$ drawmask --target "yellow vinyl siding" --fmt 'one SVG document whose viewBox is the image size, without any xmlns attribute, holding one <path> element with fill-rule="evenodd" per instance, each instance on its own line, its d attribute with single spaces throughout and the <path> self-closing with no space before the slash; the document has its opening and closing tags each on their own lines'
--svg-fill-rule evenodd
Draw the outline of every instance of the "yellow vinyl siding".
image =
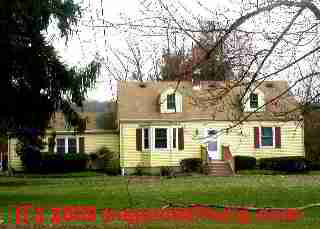
<svg viewBox="0 0 320 229">
<path fill-rule="evenodd" d="M 119 134 L 115 133 L 106 133 L 102 134 L 86 134 L 82 136 L 85 138 L 85 152 L 87 153 L 91 153 L 95 152 L 101 148 L 102 147 L 106 147 L 112 151 L 115 152 L 119 153 Z"/>
<path fill-rule="evenodd" d="M 85 153 L 89 154 L 95 152 L 104 146 L 110 149 L 111 151 L 119 153 L 119 142 L 120 138 L 118 133 L 113 131 L 109 131 L 111 132 L 99 133 L 93 133 L 76 136 L 79 137 L 84 137 L 85 139 Z M 16 152 L 16 146 L 17 140 L 15 139 L 11 139 L 9 145 L 9 155 L 10 165 L 17 171 L 23 171 L 23 168 L 22 163 L 19 157 Z M 63 136 L 70 136 L 73 134 L 69 134 L 63 133 L 65 134 L 57 134 L 56 138 Z M 48 147 L 47 144 L 43 150 L 44 152 L 48 151 Z M 45 138 L 46 142 L 48 142 L 48 137 L 49 139 L 50 135 L 47 135 Z"/>
<path fill-rule="evenodd" d="M 304 156 L 304 150 L 303 127 L 297 126 L 297 122 L 256 122 L 251 121 L 231 129 L 228 133 L 223 133 L 220 137 L 220 147 L 223 145 L 229 146 L 233 155 L 244 155 L 256 157 L 257 159 L 267 157 L 294 156 Z M 136 128 L 141 128 L 144 124 L 122 123 L 120 127 L 122 139 L 120 140 L 121 144 L 120 155 L 121 153 L 121 167 L 127 167 L 146 166 L 146 167 L 169 166 L 178 166 L 180 161 L 185 158 L 197 157 L 201 157 L 200 152 L 200 146 L 201 144 L 199 139 L 203 133 L 205 128 L 212 128 L 223 129 L 229 127 L 235 123 L 224 121 L 208 121 L 206 122 L 181 122 L 179 125 L 184 128 L 184 150 L 180 151 L 176 150 L 168 151 L 170 150 L 136 151 Z M 281 127 L 281 148 L 267 148 L 265 147 L 257 149 L 254 148 L 254 127 L 259 126 Z M 163 127 L 172 127 L 169 123 L 168 125 L 163 125 Z M 198 137 L 195 137 L 197 130 L 199 134 Z M 149 124 L 151 127 L 157 125 Z"/>
<path fill-rule="evenodd" d="M 9 146 L 8 154 L 9 165 L 16 171 L 23 171 L 24 169 L 22 162 L 16 152 L 17 140 L 15 139 L 10 139 L 8 144 Z"/>
</svg>

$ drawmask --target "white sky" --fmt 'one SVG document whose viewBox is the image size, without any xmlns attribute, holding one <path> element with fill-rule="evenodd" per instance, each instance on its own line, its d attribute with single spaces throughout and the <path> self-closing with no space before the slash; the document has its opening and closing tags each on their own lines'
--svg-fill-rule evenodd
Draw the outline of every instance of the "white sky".
<svg viewBox="0 0 320 229">
<path fill-rule="evenodd" d="M 55 46 L 59 54 L 64 62 L 71 66 L 80 66 L 91 61 L 95 53 L 98 52 L 103 55 L 105 44 L 109 47 L 121 49 L 125 46 L 123 34 L 119 35 L 116 30 L 106 29 L 106 36 L 101 35 L 103 30 L 100 30 L 100 33 L 88 27 L 80 26 L 81 32 L 74 36 L 73 39 L 68 42 L 66 47 L 64 40 L 58 39 L 54 39 L 53 45 Z M 86 7 L 91 11 L 84 15 L 83 14 L 85 20 L 90 15 L 101 14 L 101 3 L 103 4 L 104 12 L 104 17 L 108 20 L 114 22 L 121 22 L 121 15 L 125 15 L 134 18 L 139 14 L 139 0 L 119 0 L 115 1 L 99 0 L 78 0 L 77 2 L 81 4 L 81 6 Z M 115 97 L 116 82 L 104 71 L 95 88 L 88 93 L 88 100 L 98 100 L 100 101 L 109 100 Z M 203 5 L 210 7 L 214 7 L 226 5 L 233 5 L 236 0 L 202 0 Z M 190 9 L 200 12 L 194 0 L 187 0 L 182 2 Z"/>
<path fill-rule="evenodd" d="M 163 41 L 150 36 L 144 37 L 138 36 L 128 31 L 124 31 L 124 26 L 119 29 L 110 28 L 102 29 L 92 29 L 90 26 L 90 15 L 95 19 L 102 17 L 101 4 L 102 4 L 104 19 L 111 22 L 118 23 L 124 22 L 124 18 L 130 17 L 135 19 L 142 17 L 139 11 L 140 7 L 139 2 L 144 2 L 140 0 L 119 0 L 115 1 L 99 0 L 75 0 L 88 10 L 84 13 L 83 18 L 78 29 L 80 30 L 66 46 L 64 40 L 58 38 L 53 40 L 53 44 L 64 62 L 71 66 L 82 66 L 90 62 L 96 53 L 105 59 L 114 57 L 110 50 L 120 51 L 124 53 L 128 53 L 128 49 L 126 41 L 131 39 L 138 42 L 139 46 L 147 47 L 150 50 L 145 50 L 144 57 L 148 57 L 153 50 L 162 48 L 157 43 L 158 40 L 162 45 Z M 239 7 L 242 0 L 167 0 L 168 4 L 172 2 L 179 3 L 179 1 L 194 14 L 200 15 L 204 18 L 209 18 L 209 12 L 198 6 L 197 1 L 201 2 L 205 6 L 209 9 L 226 8 L 231 9 L 228 12 L 224 11 L 225 15 L 228 15 L 228 19 L 237 17 L 241 10 Z M 102 68 L 102 73 L 100 78 L 97 83 L 96 88 L 90 91 L 88 95 L 88 99 L 102 101 L 109 100 L 116 97 L 116 81 Z M 263 29 L 270 30 L 270 35 L 274 31 L 281 29 L 279 25 L 276 29 L 268 20 L 268 17 L 261 16 L 260 21 L 248 22 L 250 27 L 258 30 Z M 266 67 L 274 67 L 275 59 L 269 58 Z M 49 30 L 51 36 L 56 31 L 54 27 Z M 280 18 L 281 20 L 290 20 L 290 18 L 282 18 L 280 15 L 273 18 Z M 265 45 L 265 43 L 260 43 L 256 40 L 256 45 Z M 174 17 L 179 18 L 179 12 L 175 13 Z M 144 0 L 146 2 L 155 1 L 157 0 Z M 263 23 L 263 26 L 258 26 L 259 22 Z M 101 20 L 95 23 L 102 24 Z M 184 10 L 183 14 L 184 18 L 186 14 Z M 186 17 L 192 18 L 191 14 Z M 280 54 L 278 58 L 282 58 Z M 290 71 L 286 74 L 290 75 Z M 285 25 L 285 22 L 280 25 Z M 148 44 L 155 44 L 153 46 Z"/>
</svg>

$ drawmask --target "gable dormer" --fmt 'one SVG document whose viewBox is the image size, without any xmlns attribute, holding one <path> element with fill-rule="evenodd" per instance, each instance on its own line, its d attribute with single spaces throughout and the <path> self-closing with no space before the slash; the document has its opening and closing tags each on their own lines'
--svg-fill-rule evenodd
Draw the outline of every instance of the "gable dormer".
<svg viewBox="0 0 320 229">
<path fill-rule="evenodd" d="M 245 96 L 244 99 L 244 111 L 247 112 L 260 112 L 265 111 L 265 107 L 262 107 L 265 103 L 265 98 L 264 94 L 261 90 L 257 89 L 253 89 L 255 90 L 249 90 Z M 260 110 L 256 110 L 260 107 L 262 108 L 258 109 Z"/>
<path fill-rule="evenodd" d="M 182 96 L 180 92 L 178 92 L 178 90 L 171 88 L 169 88 L 162 92 L 160 96 L 160 112 L 163 113 L 173 113 L 182 112 Z"/>
</svg>

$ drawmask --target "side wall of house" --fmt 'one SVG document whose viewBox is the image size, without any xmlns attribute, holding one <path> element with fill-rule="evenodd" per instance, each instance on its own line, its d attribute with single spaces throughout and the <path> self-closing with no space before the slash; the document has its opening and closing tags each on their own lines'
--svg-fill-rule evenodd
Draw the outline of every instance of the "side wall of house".
<svg viewBox="0 0 320 229">
<path fill-rule="evenodd" d="M 90 133 L 82 135 L 77 135 L 77 137 L 84 137 L 85 141 L 85 153 L 89 154 L 94 153 L 102 147 L 104 146 L 110 149 L 111 151 L 119 153 L 119 135 L 117 132 L 111 131 L 110 132 L 100 133 Z M 9 162 L 13 169 L 17 171 L 23 171 L 23 166 L 21 161 L 19 157 L 16 152 L 16 148 L 17 140 L 15 139 L 10 139 L 9 148 Z M 63 134 L 57 134 L 57 138 L 67 136 L 72 136 L 72 134 L 69 134 L 65 133 Z M 48 151 L 48 147 L 46 146 L 43 151 Z M 48 140 L 49 134 L 46 138 L 46 142 Z"/>
<path fill-rule="evenodd" d="M 229 146 L 233 155 L 242 155 L 253 156 L 257 158 L 288 156 L 304 156 L 304 135 L 303 128 L 297 123 L 292 121 L 290 122 L 247 122 L 246 124 L 232 128 L 227 133 L 219 134 L 219 146 Z M 219 130 L 227 128 L 233 125 L 234 123 L 222 121 L 210 121 L 206 122 L 182 122 L 177 125 L 184 128 L 184 150 L 141 151 L 137 151 L 136 146 L 136 129 L 147 126 L 152 126 L 172 127 L 174 124 L 155 123 L 151 125 L 146 123 L 122 123 L 120 126 L 120 149 L 121 167 L 126 168 L 141 166 L 144 167 L 171 166 L 178 166 L 181 159 L 195 157 L 200 157 L 200 147 L 202 144 L 201 139 L 203 139 L 205 129 L 212 128 Z M 263 147 L 258 149 L 254 147 L 254 127 L 281 127 L 281 148 Z M 177 126 L 176 122 L 173 126 Z"/>
</svg>

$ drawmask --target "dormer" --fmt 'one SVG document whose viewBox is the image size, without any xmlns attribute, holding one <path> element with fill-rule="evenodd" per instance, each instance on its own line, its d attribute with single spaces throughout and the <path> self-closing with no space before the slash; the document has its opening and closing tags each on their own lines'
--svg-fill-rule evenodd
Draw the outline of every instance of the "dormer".
<svg viewBox="0 0 320 229">
<path fill-rule="evenodd" d="M 169 88 L 162 92 L 160 96 L 160 112 L 163 113 L 173 113 L 182 112 L 182 97 L 181 93 L 176 90 L 177 89 Z"/>
<path fill-rule="evenodd" d="M 249 90 L 244 98 L 244 111 L 247 112 L 261 112 L 265 110 L 265 107 L 263 107 L 258 110 L 257 109 L 265 104 L 264 94 L 261 90 L 257 89 L 253 89 L 255 90 Z"/>
</svg>

